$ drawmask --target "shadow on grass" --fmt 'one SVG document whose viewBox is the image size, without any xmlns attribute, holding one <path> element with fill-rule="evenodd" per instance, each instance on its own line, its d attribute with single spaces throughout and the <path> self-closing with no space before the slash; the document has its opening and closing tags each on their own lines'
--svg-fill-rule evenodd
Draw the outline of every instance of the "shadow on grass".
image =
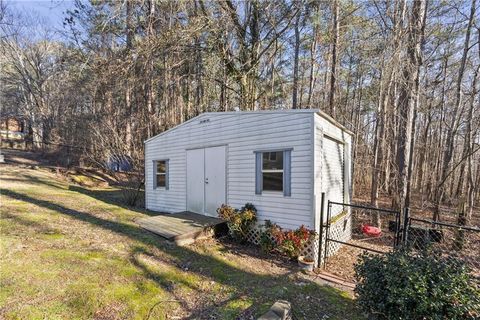
<svg viewBox="0 0 480 320">
<path fill-rule="evenodd" d="M 239 268 L 214 256 L 197 252 L 187 247 L 173 246 L 133 224 L 109 220 L 84 212 L 76 210 L 45 200 L 32 197 L 12 190 L 0 189 L 1 195 L 36 205 L 113 232 L 139 242 L 146 245 L 155 247 L 172 257 L 178 271 L 182 271 L 181 266 L 188 262 L 188 271 L 206 278 L 233 289 L 234 295 L 223 301 L 207 301 L 201 306 L 191 311 L 183 297 L 176 297 L 181 305 L 192 313 L 191 319 L 209 318 L 211 314 L 218 312 L 229 301 L 246 294 L 255 305 L 270 304 L 279 299 L 285 299 L 291 301 L 297 318 L 304 318 L 309 319 L 316 318 L 320 319 L 325 316 L 331 319 L 343 319 L 348 314 L 350 319 L 361 318 L 355 309 L 351 300 L 343 295 L 336 289 L 305 280 L 302 285 L 297 285 L 285 274 L 277 276 L 252 273 Z M 154 255 L 151 253 L 134 247 L 131 256 L 131 260 L 146 276 L 171 293 L 168 284 L 179 280 L 170 278 L 166 275 L 145 267 L 135 258 L 140 254 Z M 197 295 L 202 296 L 204 292 L 187 283 L 191 290 L 197 290 Z M 170 267 L 173 262 L 169 261 Z"/>
<path fill-rule="evenodd" d="M 142 200 L 137 201 L 137 205 L 134 206 L 126 205 L 123 193 L 126 192 L 120 188 L 112 190 L 100 189 L 92 189 L 75 185 L 71 185 L 67 188 L 71 191 L 77 192 L 91 197 L 103 202 L 113 205 L 122 207 L 122 208 L 137 212 L 151 216 L 159 215 L 161 213 L 145 209 L 143 205 L 144 201 Z M 144 199 L 144 193 L 145 192 L 141 191 L 140 198 Z"/>
<path fill-rule="evenodd" d="M 34 229 L 36 233 L 41 234 L 60 234 L 58 229 L 56 229 L 46 226 L 41 222 L 23 218 L 9 213 L 5 213 L 1 212 L 1 218 L 4 219 L 9 219 L 20 225 L 22 225 L 26 227 L 29 227 Z M 18 230 L 13 230 L 16 231 Z"/>
<path fill-rule="evenodd" d="M 61 188 L 62 186 L 61 184 L 57 183 L 53 183 L 45 179 L 42 179 L 38 177 L 26 174 L 16 173 L 15 174 L 15 178 L 2 177 L 2 181 L 7 182 L 27 183 L 43 185 L 50 187 L 57 188 Z"/>
</svg>

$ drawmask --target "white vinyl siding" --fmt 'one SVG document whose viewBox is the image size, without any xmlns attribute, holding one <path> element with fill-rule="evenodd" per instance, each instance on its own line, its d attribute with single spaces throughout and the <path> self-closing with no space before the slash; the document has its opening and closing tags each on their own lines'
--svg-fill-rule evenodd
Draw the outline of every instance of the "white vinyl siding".
<svg viewBox="0 0 480 320">
<path fill-rule="evenodd" d="M 146 208 L 163 212 L 177 212 L 186 210 L 187 200 L 187 173 L 186 162 L 187 150 L 226 145 L 226 203 L 238 209 L 249 201 L 257 207 L 260 223 L 267 219 L 271 220 L 286 228 L 296 228 L 302 224 L 318 230 L 321 192 L 335 187 L 335 183 L 323 177 L 329 175 L 323 165 L 343 162 L 343 188 L 336 182 L 336 191 L 330 195 L 330 200 L 349 203 L 351 196 L 351 156 L 352 136 L 325 116 L 317 114 L 315 110 L 292 110 L 288 111 L 205 113 L 151 139 L 145 142 L 145 163 L 160 159 L 168 159 L 168 172 L 169 190 L 152 188 L 153 165 L 146 165 Z M 256 195 L 256 151 L 269 151 L 273 150 L 290 150 L 290 196 L 285 196 L 282 192 L 268 191 Z M 332 158 L 324 153 L 324 134 L 342 143 L 343 159 L 338 158 L 339 153 L 334 151 Z M 328 153 L 338 147 L 334 145 L 326 148 Z M 337 178 L 339 171 L 335 169 Z"/>
<path fill-rule="evenodd" d="M 326 200 L 327 200 L 339 203 L 344 203 L 344 144 L 333 139 L 324 134 L 323 139 L 322 166 L 322 178 L 324 187 L 322 190 L 326 195 Z M 335 212 L 330 213 L 332 217 L 339 213 L 342 209 L 340 206 L 333 206 Z"/>
<path fill-rule="evenodd" d="M 316 210 L 315 221 L 315 225 L 318 231 L 321 205 L 321 193 L 325 192 L 325 214 L 324 219 L 326 219 L 327 204 L 328 200 L 338 202 L 349 203 L 351 198 L 351 152 L 352 136 L 348 133 L 321 116 L 315 114 L 315 170 L 315 203 Z M 332 216 L 338 213 L 334 212 Z"/>
<path fill-rule="evenodd" d="M 319 122 L 315 121 L 314 146 L 314 185 L 315 207 L 316 214 L 315 221 L 315 227 L 318 232 L 320 225 L 319 221 L 320 217 L 321 204 L 322 182 L 322 155 L 323 147 L 322 149 L 323 135 L 323 131 L 321 128 Z M 324 219 L 326 219 L 326 215 L 325 213 Z"/>
<path fill-rule="evenodd" d="M 311 155 L 313 151 L 312 140 L 312 120 L 313 112 L 273 112 L 239 113 L 206 113 L 185 123 L 146 142 L 146 163 L 156 159 L 169 159 L 169 190 L 161 192 L 151 187 L 152 179 L 146 179 L 146 205 L 148 209 L 165 212 L 176 212 L 186 210 L 186 150 L 196 148 L 221 145 L 227 145 L 227 204 L 239 208 L 249 201 L 257 207 L 260 221 L 268 219 L 287 228 L 295 228 L 303 224 L 313 228 L 312 187 L 312 174 Z M 285 197 L 283 193 L 266 191 L 259 195 L 255 194 L 255 150 L 285 150 L 291 149 L 291 196 Z M 146 177 L 152 177 L 152 166 L 146 166 Z"/>
</svg>

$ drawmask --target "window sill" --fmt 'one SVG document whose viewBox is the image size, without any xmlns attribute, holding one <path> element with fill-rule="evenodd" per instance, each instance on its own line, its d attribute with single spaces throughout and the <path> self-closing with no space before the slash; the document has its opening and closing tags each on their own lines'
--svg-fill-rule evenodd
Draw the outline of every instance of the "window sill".
<svg viewBox="0 0 480 320">
<path fill-rule="evenodd" d="M 277 191 L 267 190 L 265 191 L 261 191 L 263 192 L 259 195 L 278 195 L 276 196 L 281 195 L 282 197 L 284 196 L 283 191 Z"/>
</svg>

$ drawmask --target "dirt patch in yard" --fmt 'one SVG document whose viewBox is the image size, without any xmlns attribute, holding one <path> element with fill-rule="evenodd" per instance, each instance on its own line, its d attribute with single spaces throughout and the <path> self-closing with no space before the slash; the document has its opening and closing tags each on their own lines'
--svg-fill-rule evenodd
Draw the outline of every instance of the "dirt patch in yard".
<svg viewBox="0 0 480 320">
<path fill-rule="evenodd" d="M 351 246 L 343 245 L 336 254 L 328 258 L 326 262 L 326 270 L 331 273 L 347 281 L 351 282 L 355 282 L 355 277 L 354 266 L 357 262 L 362 253 L 366 251 L 358 248 L 356 248 Z M 355 243 L 353 240 L 349 242 Z"/>
</svg>

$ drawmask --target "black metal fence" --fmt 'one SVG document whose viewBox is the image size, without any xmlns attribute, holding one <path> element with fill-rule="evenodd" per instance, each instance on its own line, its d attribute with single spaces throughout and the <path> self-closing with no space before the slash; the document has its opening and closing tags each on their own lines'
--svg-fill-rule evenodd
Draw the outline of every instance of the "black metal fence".
<svg viewBox="0 0 480 320">
<path fill-rule="evenodd" d="M 475 280 L 480 284 L 480 228 L 448 223 L 413 217 L 409 217 L 405 245 L 413 251 L 427 250 L 429 253 L 443 258 L 461 260 L 470 270 Z"/>
<path fill-rule="evenodd" d="M 354 281 L 354 266 L 357 262 L 360 255 L 366 251 L 376 254 L 384 254 L 399 248 L 408 247 L 413 255 L 417 252 L 424 251 L 442 258 L 461 260 L 471 271 L 474 280 L 480 284 L 480 228 L 457 224 L 434 221 L 418 217 L 410 217 L 409 207 L 403 212 L 360 205 L 326 201 L 321 211 L 321 218 L 319 252 L 320 267 L 346 280 Z"/>
<path fill-rule="evenodd" d="M 355 204 L 350 204 L 327 201 L 326 216 L 322 215 L 321 219 L 322 223 L 320 227 L 319 261 L 323 262 L 323 268 L 326 269 L 347 280 L 353 280 L 353 269 L 359 255 L 365 251 L 378 254 L 382 254 L 393 251 L 396 246 L 398 246 L 402 237 L 401 216 L 399 211 L 371 207 Z"/>
</svg>

